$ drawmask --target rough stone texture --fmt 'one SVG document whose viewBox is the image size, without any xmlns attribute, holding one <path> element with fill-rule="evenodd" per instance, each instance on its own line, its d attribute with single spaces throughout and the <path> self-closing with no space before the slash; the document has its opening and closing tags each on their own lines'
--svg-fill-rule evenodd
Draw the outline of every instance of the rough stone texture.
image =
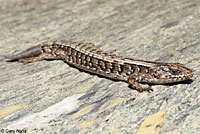
<svg viewBox="0 0 200 134">
<path fill-rule="evenodd" d="M 169 1 L 163 0 L 158 1 L 154 0 L 145 1 L 139 0 L 113 1 L 101 0 L 81 0 L 77 1 L 69 0 L 58 0 L 54 1 L 50 0 L 0 0 L 0 78 L 0 129 L 16 122 L 29 115 L 40 112 L 74 94 L 81 93 L 85 93 L 79 100 L 79 106 L 70 113 L 63 114 L 50 121 L 39 128 L 32 129 L 28 128 L 28 133 L 68 133 L 72 134 L 83 133 L 125 133 L 134 133 L 143 134 L 148 133 L 159 134 L 194 134 L 200 132 L 200 77 L 200 0 L 173 0 Z M 6 62 L 3 56 L 17 53 L 30 47 L 49 40 L 57 40 L 64 39 L 81 42 L 93 42 L 96 46 L 108 51 L 116 50 L 114 53 L 139 59 L 149 60 L 163 62 L 179 62 L 184 64 L 195 72 L 191 81 L 173 85 L 157 85 L 153 86 L 154 92 L 150 93 L 139 93 L 129 88 L 127 83 L 114 81 L 83 72 L 71 67 L 62 61 L 42 61 L 24 65 L 17 62 Z"/>
</svg>

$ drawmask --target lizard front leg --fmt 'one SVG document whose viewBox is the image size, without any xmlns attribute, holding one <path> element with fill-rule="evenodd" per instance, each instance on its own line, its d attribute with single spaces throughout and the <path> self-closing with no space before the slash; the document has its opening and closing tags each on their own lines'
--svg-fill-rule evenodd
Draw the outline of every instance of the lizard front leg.
<svg viewBox="0 0 200 134">
<path fill-rule="evenodd" d="M 131 75 L 130 77 L 129 75 L 128 82 L 131 87 L 131 88 L 135 89 L 139 92 L 148 91 L 149 92 L 154 90 L 150 87 L 152 86 L 150 86 L 143 88 L 137 81 L 135 76 Z"/>
</svg>

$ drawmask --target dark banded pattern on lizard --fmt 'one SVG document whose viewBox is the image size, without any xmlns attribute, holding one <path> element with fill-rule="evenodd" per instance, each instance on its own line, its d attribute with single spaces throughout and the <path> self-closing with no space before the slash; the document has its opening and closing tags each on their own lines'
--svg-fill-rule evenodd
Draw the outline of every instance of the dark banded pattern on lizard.
<svg viewBox="0 0 200 134">
<path fill-rule="evenodd" d="M 139 91 L 139 92 L 146 91 L 151 91 L 152 89 L 150 86 L 143 88 L 138 82 L 152 83 L 157 84 L 163 84 L 177 82 L 187 80 L 193 76 L 192 70 L 179 63 L 159 63 L 147 61 L 132 59 L 106 52 L 96 47 L 91 43 L 84 43 L 72 42 L 64 40 L 58 41 L 46 42 L 34 47 L 28 49 L 16 55 L 4 57 L 13 60 L 17 60 L 24 63 L 28 63 L 45 59 L 59 59 L 63 60 L 72 65 L 80 69 L 113 79 L 125 81 L 129 83 L 131 87 Z"/>
</svg>

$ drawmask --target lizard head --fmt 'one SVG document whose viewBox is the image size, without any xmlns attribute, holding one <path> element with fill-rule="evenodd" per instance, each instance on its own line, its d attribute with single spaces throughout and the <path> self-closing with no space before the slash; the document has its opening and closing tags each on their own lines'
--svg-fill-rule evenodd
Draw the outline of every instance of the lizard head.
<svg viewBox="0 0 200 134">
<path fill-rule="evenodd" d="M 186 67 L 182 64 L 178 63 L 168 63 L 166 64 L 156 64 L 156 66 L 151 68 L 152 70 L 152 74 L 151 74 L 154 78 L 152 79 L 152 83 L 161 84 L 177 82 L 183 81 L 188 79 L 192 77 L 193 75 L 193 74 L 192 70 Z"/>
</svg>

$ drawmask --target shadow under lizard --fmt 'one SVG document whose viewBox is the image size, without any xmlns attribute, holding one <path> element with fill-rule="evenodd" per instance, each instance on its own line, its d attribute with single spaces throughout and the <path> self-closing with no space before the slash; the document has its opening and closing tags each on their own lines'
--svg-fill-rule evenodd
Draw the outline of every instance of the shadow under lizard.
<svg viewBox="0 0 200 134">
<path fill-rule="evenodd" d="M 148 61 L 138 60 L 121 56 L 116 55 L 108 52 L 104 52 L 104 51 L 96 47 L 91 43 L 82 43 L 74 42 L 63 40 L 59 41 L 45 42 L 44 43 L 28 49 L 18 54 L 10 56 L 5 56 L 5 58 L 13 60 L 18 60 L 19 62 L 28 63 L 38 61 L 45 59 L 59 59 L 63 60 L 72 65 L 80 69 L 99 75 L 109 78 L 124 81 L 129 83 L 131 88 L 135 89 L 140 92 L 145 91 L 153 91 L 151 86 L 146 87 L 142 87 L 139 83 L 141 82 L 157 84 L 164 84 L 178 82 L 186 80 L 192 78 L 193 74 L 192 70 L 179 63 L 159 63 Z"/>
</svg>

